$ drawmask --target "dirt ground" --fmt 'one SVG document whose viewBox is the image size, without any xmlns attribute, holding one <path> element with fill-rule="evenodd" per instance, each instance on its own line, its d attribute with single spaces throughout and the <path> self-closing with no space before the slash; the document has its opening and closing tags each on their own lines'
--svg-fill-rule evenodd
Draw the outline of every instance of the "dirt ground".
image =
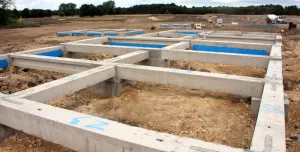
<svg viewBox="0 0 300 152">
<path fill-rule="evenodd" d="M 116 98 L 110 98 L 88 92 L 87 90 L 82 90 L 51 102 L 52 105 L 117 121 L 131 125 L 153 130 L 175 134 L 180 136 L 184 136 L 241 148 L 249 149 L 255 125 L 255 119 L 250 116 L 249 100 L 245 99 L 237 99 L 226 94 L 164 85 L 159 85 L 143 83 L 139 83 L 124 88 L 121 96 Z M 16 52 L 31 49 L 54 45 L 65 42 L 83 39 L 88 37 L 66 37 L 60 38 L 55 35 L 55 32 L 69 30 L 93 28 L 124 28 L 143 29 L 147 32 L 157 32 L 165 29 L 150 30 L 150 26 L 162 24 L 157 22 L 149 23 L 133 23 L 123 24 L 129 17 L 124 18 L 117 15 L 116 21 L 112 21 L 112 19 L 107 17 L 104 19 L 110 21 L 79 21 L 76 19 L 63 24 L 47 25 L 41 27 L 35 28 L 0 30 L 0 34 L 5 36 L 0 37 L 0 53 Z M 294 127 L 300 123 L 299 110 L 300 112 L 300 81 L 299 77 L 300 71 L 299 65 L 300 45 L 300 31 L 284 33 L 284 81 L 285 89 L 289 96 L 290 101 L 289 120 L 286 127 L 287 145 L 289 152 L 296 152 L 300 151 L 300 142 L 296 141 L 293 137 L 300 132 L 300 128 Z M 6 73 L 0 70 L 0 92 L 10 94 L 18 91 L 60 78 L 66 75 L 51 72 L 34 70 L 23 69 L 17 73 Z M 63 147 L 20 132 L 18 132 L 0 144 L 0 152 L 61 152 L 72 151 Z M 197 63 L 198 62 L 178 62 L 173 61 L 171 67 L 176 68 L 194 70 L 206 72 L 231 74 L 263 78 L 266 71 L 262 69 L 225 65 Z M 267 31 L 274 32 L 274 30 L 256 29 L 240 29 L 236 28 L 232 29 L 224 27 L 216 29 L 219 30 Z M 106 55 L 91 55 L 86 59 L 95 60 L 100 60 L 111 57 Z M 170 20 L 170 17 L 163 16 L 154 16 L 159 19 Z"/>
</svg>

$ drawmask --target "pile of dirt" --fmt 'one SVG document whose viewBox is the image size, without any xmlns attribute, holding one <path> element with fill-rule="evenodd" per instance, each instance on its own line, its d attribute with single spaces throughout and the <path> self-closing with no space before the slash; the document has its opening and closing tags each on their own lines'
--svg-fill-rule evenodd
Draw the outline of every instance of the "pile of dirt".
<svg viewBox="0 0 300 152">
<path fill-rule="evenodd" d="M 96 61 L 100 61 L 105 59 L 109 59 L 115 57 L 112 55 L 102 54 L 96 53 L 92 53 L 94 54 L 90 54 L 86 57 L 84 59 Z"/>
<path fill-rule="evenodd" d="M 56 19 L 50 18 L 32 18 L 28 19 L 25 19 L 19 22 L 26 24 L 37 24 L 41 25 L 54 24 L 58 24 L 63 23 L 63 22 Z"/>
<path fill-rule="evenodd" d="M 208 22 L 208 20 L 203 18 L 204 17 L 190 16 L 176 16 L 174 17 L 166 20 L 162 20 L 160 21 L 167 22 L 200 22 L 204 23 Z"/>
<path fill-rule="evenodd" d="M 149 18 L 143 18 L 145 17 L 141 18 L 134 18 L 128 19 L 124 22 L 127 23 L 143 23 L 154 22 L 154 20 Z"/>
<path fill-rule="evenodd" d="M 24 47 L 25 48 L 23 44 L 9 44 L 5 45 L 1 45 L 0 48 L 0 54 L 3 54 L 17 52 L 24 51 Z"/>
<path fill-rule="evenodd" d="M 153 16 L 147 18 L 154 21 L 158 21 L 159 19 Z"/>
<path fill-rule="evenodd" d="M 55 34 L 52 35 L 46 36 L 45 36 L 38 38 L 33 41 L 33 43 L 39 44 L 54 45 L 59 45 L 60 43 L 64 43 L 68 42 L 81 40 L 86 39 L 88 39 L 92 37 L 84 36 L 74 36 L 60 37 Z"/>
<path fill-rule="evenodd" d="M 67 75 L 59 73 L 53 72 L 42 71 L 36 70 L 24 69 L 14 72 L 4 72 L 4 71 L 0 69 L 0 92 L 4 94 L 11 94 L 32 87 L 58 79 L 63 77 Z"/>
</svg>

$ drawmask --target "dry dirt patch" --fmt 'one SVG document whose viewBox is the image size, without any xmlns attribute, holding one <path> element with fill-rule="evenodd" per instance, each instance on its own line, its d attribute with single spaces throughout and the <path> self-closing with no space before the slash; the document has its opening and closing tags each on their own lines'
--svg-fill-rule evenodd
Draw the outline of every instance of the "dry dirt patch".
<svg viewBox="0 0 300 152">
<path fill-rule="evenodd" d="M 226 94 L 212 92 L 206 91 L 189 89 L 165 85 L 159 85 L 144 83 L 139 83 L 136 85 L 124 87 L 121 97 L 109 98 L 90 93 L 85 90 L 66 96 L 51 103 L 53 105 L 60 107 L 120 122 L 127 124 L 161 132 L 171 133 L 172 134 L 194 138 L 241 148 L 249 148 L 251 141 L 254 127 L 255 119 L 250 116 L 249 102 L 241 99 L 237 100 L 233 99 Z"/>
</svg>

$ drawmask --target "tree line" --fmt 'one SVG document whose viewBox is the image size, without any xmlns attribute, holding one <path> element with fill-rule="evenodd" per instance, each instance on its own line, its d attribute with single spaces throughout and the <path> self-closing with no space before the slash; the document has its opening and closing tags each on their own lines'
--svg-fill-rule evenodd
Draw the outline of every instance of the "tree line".
<svg viewBox="0 0 300 152">
<path fill-rule="evenodd" d="M 300 15 L 300 9 L 295 5 L 287 6 L 275 5 L 271 4 L 267 5 L 252 6 L 238 7 L 221 6 L 215 7 L 208 6 L 196 7 L 188 7 L 180 5 L 176 5 L 175 3 L 167 4 L 148 4 L 136 5 L 128 8 L 122 7 L 116 7 L 115 2 L 111 0 L 104 2 L 100 5 L 84 4 L 79 7 L 73 3 L 61 3 L 57 10 L 43 9 L 31 9 L 26 8 L 20 11 L 16 9 L 10 10 L 9 8 L 14 5 L 13 0 L 0 0 L 0 24 L 2 24 L 7 20 L 11 19 L 24 18 L 31 18 L 50 17 L 54 15 L 65 16 L 71 16 L 78 15 L 82 17 L 88 16 L 92 17 L 97 16 L 107 15 L 128 14 L 204 14 L 213 13 L 222 14 L 253 15 L 273 14 L 282 15 Z"/>
<path fill-rule="evenodd" d="M 210 13 L 221 14 L 226 14 L 247 15 L 262 15 L 266 14 L 287 15 L 300 15 L 300 9 L 296 5 L 286 6 L 284 7 L 280 5 L 274 5 L 274 4 L 254 6 L 236 7 L 223 6 L 213 7 L 209 6 L 195 7 L 191 7 L 191 8 L 173 3 L 169 4 L 148 4 L 136 5 L 128 8 L 122 7 L 116 7 L 114 0 L 110 0 L 105 2 L 101 5 L 96 6 L 92 4 L 83 4 L 78 10 L 76 7 L 72 7 L 72 11 L 68 9 L 62 9 L 59 6 L 59 11 L 61 16 L 65 15 L 68 16 L 72 15 L 89 16 L 93 17 L 94 16 L 108 15 L 129 14 L 188 14 L 206 14 Z M 71 3 L 67 4 L 71 6 Z M 66 5 L 65 3 L 60 5 Z M 66 7 L 69 8 L 71 7 Z"/>
<path fill-rule="evenodd" d="M 130 14 L 192 14 L 206 14 L 210 13 L 219 14 L 225 14 L 248 15 L 262 15 L 266 14 L 287 15 L 300 15 L 300 9 L 295 5 L 288 6 L 274 5 L 274 4 L 254 6 L 236 7 L 223 6 L 213 7 L 209 6 L 195 7 L 191 7 L 191 8 L 173 3 L 169 4 L 148 4 L 136 5 L 128 8 L 122 7 L 116 7 L 114 0 L 104 1 L 102 5 L 84 4 L 78 8 L 76 4 L 72 3 L 61 3 L 57 10 L 53 11 L 49 10 L 35 9 L 30 10 L 26 7 L 24 10 L 20 11 L 13 10 L 15 16 L 20 16 L 24 18 L 47 17 L 54 15 L 65 16 L 71 16 L 78 15 L 82 17 L 88 16 L 92 17 L 97 16 L 107 15 Z"/>
</svg>

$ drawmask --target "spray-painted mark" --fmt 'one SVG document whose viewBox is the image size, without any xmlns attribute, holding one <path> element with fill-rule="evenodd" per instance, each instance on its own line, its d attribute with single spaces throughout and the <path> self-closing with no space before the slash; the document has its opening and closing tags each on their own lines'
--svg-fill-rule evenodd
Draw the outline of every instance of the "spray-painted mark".
<svg viewBox="0 0 300 152">
<path fill-rule="evenodd" d="M 75 76 L 70 76 L 66 78 L 71 81 L 72 81 L 77 79 L 79 77 Z"/>
<path fill-rule="evenodd" d="M 71 122 L 68 124 L 73 125 L 79 125 L 80 123 L 84 126 L 83 127 L 91 129 L 101 130 L 102 132 L 104 129 L 104 127 L 109 125 L 110 124 L 106 122 L 93 117 L 75 117 L 77 118 L 73 118 Z M 94 123 L 87 123 L 87 124 L 81 121 L 83 119 L 92 119 L 92 120 L 96 122 Z"/>
<path fill-rule="evenodd" d="M 175 69 L 171 69 L 171 72 L 182 73 L 186 74 L 190 74 L 194 71 L 188 70 L 183 70 Z"/>
<path fill-rule="evenodd" d="M 262 108 L 262 110 L 267 112 L 276 113 L 282 115 L 284 115 L 284 111 L 281 111 L 280 108 L 282 107 L 278 106 L 274 106 L 269 104 L 264 104 Z"/>
</svg>

